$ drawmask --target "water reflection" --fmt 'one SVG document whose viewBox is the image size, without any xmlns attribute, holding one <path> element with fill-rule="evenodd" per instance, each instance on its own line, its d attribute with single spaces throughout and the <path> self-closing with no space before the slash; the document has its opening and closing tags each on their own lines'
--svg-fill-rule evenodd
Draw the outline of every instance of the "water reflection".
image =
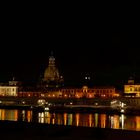
<svg viewBox="0 0 140 140">
<path fill-rule="evenodd" d="M 110 118 L 111 124 L 111 128 L 116 129 L 120 128 L 119 127 L 119 116 L 117 115 L 112 116 Z"/>
<path fill-rule="evenodd" d="M 121 114 L 120 119 L 121 129 L 124 129 L 124 122 L 125 118 L 124 114 Z"/>
<path fill-rule="evenodd" d="M 127 116 L 123 114 L 119 115 L 98 114 L 98 113 L 91 114 L 73 113 L 59 113 L 41 112 L 34 112 L 30 110 L 12 110 L 0 109 L 0 120 L 19 121 L 34 122 L 51 124 L 68 125 L 80 126 L 93 127 L 109 128 L 116 129 L 122 129 L 135 130 L 140 131 L 140 116 Z"/>
<path fill-rule="evenodd" d="M 95 121 L 94 121 L 95 123 L 95 127 L 98 127 L 98 116 L 99 118 L 98 113 L 96 113 L 94 115 Z"/>
<path fill-rule="evenodd" d="M 33 122 L 32 121 L 32 111 L 30 110 L 25 110 L 27 111 L 23 110 L 12 110 L 13 112 L 17 111 L 17 115 L 18 114 L 16 118 L 16 120 L 21 121 Z"/>
<path fill-rule="evenodd" d="M 102 120 L 101 123 L 101 128 L 105 128 L 106 126 L 106 114 L 101 114 L 100 116 L 100 120 Z"/>
<path fill-rule="evenodd" d="M 18 111 L 16 110 L 10 110 L 0 109 L 0 120 L 7 120 L 11 121 L 9 120 L 13 121 L 17 121 L 18 115 Z"/>
<path fill-rule="evenodd" d="M 68 114 L 67 117 L 68 118 L 64 118 L 67 120 L 65 121 L 69 123 L 66 124 L 71 125 L 72 125 L 73 119 L 73 115 L 72 114 Z"/>
</svg>

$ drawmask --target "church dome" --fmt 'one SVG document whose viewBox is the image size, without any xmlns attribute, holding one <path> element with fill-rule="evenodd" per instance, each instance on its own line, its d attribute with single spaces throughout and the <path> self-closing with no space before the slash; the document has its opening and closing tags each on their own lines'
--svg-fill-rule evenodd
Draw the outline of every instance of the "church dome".
<svg viewBox="0 0 140 140">
<path fill-rule="evenodd" d="M 55 60 L 54 56 L 50 56 L 49 59 L 49 64 L 44 73 L 44 81 L 47 81 L 45 82 L 50 81 L 59 81 L 60 79 L 60 78 L 59 72 L 55 65 Z"/>
<path fill-rule="evenodd" d="M 55 67 L 47 67 L 47 68 L 44 73 L 44 81 L 49 81 L 47 80 L 51 81 L 54 81 L 59 79 L 59 73 L 57 68 Z"/>
</svg>

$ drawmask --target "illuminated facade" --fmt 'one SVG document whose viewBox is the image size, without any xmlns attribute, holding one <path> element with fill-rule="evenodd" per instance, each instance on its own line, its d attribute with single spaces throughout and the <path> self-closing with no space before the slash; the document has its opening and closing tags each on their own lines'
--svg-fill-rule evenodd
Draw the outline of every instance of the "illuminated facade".
<svg viewBox="0 0 140 140">
<path fill-rule="evenodd" d="M 19 91 L 18 93 L 18 97 L 44 97 L 44 94 L 40 94 L 42 93 L 38 91 L 26 91 L 22 90 L 24 91 Z"/>
<path fill-rule="evenodd" d="M 0 86 L 0 96 L 18 96 L 18 87 L 16 86 Z"/>
<path fill-rule="evenodd" d="M 119 93 L 116 93 L 116 91 L 114 87 L 97 87 L 89 88 L 86 86 L 81 87 L 83 88 L 63 88 L 56 92 L 49 92 L 47 95 L 47 97 L 55 97 L 70 98 L 83 98 L 81 97 L 90 98 L 97 98 L 95 97 L 99 98 L 97 97 L 102 98 L 117 97 L 119 96 Z"/>
<path fill-rule="evenodd" d="M 109 98 L 116 97 L 120 96 L 120 94 L 116 92 L 115 88 L 113 87 L 97 87 L 89 88 L 86 86 L 81 87 L 83 88 L 63 88 L 56 90 L 44 92 L 39 91 L 35 89 L 26 88 L 21 90 L 20 91 L 18 86 L 0 86 L 0 96 L 9 96 L 26 97 L 36 97 L 53 98 L 84 98 L 82 97 L 89 98 Z"/>
<path fill-rule="evenodd" d="M 135 84 L 133 79 L 129 79 L 131 80 L 128 80 L 128 84 L 124 85 L 124 93 L 126 97 L 140 97 L 140 84 Z"/>
<path fill-rule="evenodd" d="M 88 98 L 103 97 L 103 98 L 112 97 L 119 96 L 116 92 L 114 87 L 97 87 L 89 88 L 86 86 L 81 87 L 83 88 L 77 89 L 63 89 L 61 90 L 62 94 L 64 97 L 66 96 L 79 98 L 84 97 Z"/>
<path fill-rule="evenodd" d="M 47 90 L 43 91 L 35 87 L 28 87 L 30 86 L 25 87 L 21 86 L 21 83 L 13 79 L 11 82 L 10 80 L 8 84 L 1 84 L 0 87 L 0 96 L 9 96 L 26 97 L 30 97 L 28 98 L 34 97 L 51 98 L 86 98 L 109 98 L 116 97 L 120 96 L 120 94 L 116 92 L 116 91 L 115 87 L 108 87 L 110 86 L 102 87 L 96 87 L 90 88 L 86 86 L 84 86 L 81 88 L 55 88 L 52 90 Z M 45 77 L 47 81 L 50 78 L 51 81 L 51 78 L 54 78 L 54 75 L 53 75 L 49 77 L 46 73 L 46 71 L 45 70 L 44 79 Z M 54 59 L 51 58 L 52 61 L 48 64 L 55 66 L 54 65 Z"/>
<path fill-rule="evenodd" d="M 120 94 L 116 92 L 115 88 L 113 87 L 97 87 L 89 88 L 86 86 L 81 87 L 83 88 L 63 88 L 56 90 L 51 91 L 47 91 L 46 93 L 38 91 L 22 91 L 18 92 L 18 96 L 21 97 L 36 97 L 53 98 L 84 98 L 82 97 L 89 98 L 109 98 L 116 97 L 120 96 Z"/>
<path fill-rule="evenodd" d="M 53 55 L 52 54 L 49 58 L 49 62 L 48 66 L 45 71 L 44 73 L 43 84 L 44 86 L 50 88 L 48 87 L 53 88 L 56 87 L 54 88 L 60 87 L 63 82 L 63 77 L 61 76 L 60 75 L 58 70 L 55 65 L 55 59 Z"/>
<path fill-rule="evenodd" d="M 0 86 L 0 96 L 18 96 L 18 92 L 20 88 L 19 87 L 21 84 L 21 82 L 15 80 L 15 79 L 14 77 L 11 81 L 10 80 L 8 84 L 6 83 L 1 83 Z"/>
</svg>

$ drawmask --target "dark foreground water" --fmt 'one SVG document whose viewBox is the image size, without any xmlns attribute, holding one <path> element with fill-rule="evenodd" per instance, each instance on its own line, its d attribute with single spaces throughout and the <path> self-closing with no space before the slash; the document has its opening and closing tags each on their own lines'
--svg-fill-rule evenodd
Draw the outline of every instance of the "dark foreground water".
<svg viewBox="0 0 140 140">
<path fill-rule="evenodd" d="M 52 113 L 45 111 L 47 112 L 34 112 L 30 110 L 14 110 L 0 109 L 0 120 L 19 121 L 32 122 L 45 123 L 50 124 L 69 125 L 77 126 L 96 127 L 105 128 L 120 129 L 133 130 L 140 131 L 140 116 L 134 116 L 121 114 L 119 115 L 114 114 L 112 115 L 107 114 L 91 113 L 86 113 L 88 114 L 82 113 Z"/>
</svg>

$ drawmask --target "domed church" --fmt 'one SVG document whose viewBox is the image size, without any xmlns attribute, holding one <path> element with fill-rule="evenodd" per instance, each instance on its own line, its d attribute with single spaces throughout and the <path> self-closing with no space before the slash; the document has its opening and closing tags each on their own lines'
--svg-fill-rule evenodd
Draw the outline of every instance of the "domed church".
<svg viewBox="0 0 140 140">
<path fill-rule="evenodd" d="M 43 80 L 43 84 L 44 82 L 45 87 L 52 88 L 57 88 L 62 86 L 63 82 L 63 76 L 60 76 L 59 72 L 55 64 L 55 59 L 53 55 L 53 54 L 52 52 L 50 58 L 49 56 L 49 61 L 48 66 L 45 70 Z"/>
</svg>

